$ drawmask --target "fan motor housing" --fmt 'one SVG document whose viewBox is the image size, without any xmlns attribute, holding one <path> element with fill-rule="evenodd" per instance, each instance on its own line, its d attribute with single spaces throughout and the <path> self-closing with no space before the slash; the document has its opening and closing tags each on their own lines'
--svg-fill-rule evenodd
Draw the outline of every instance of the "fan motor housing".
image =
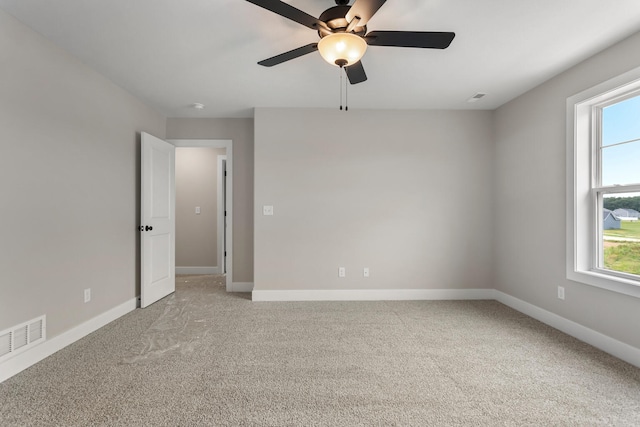
<svg viewBox="0 0 640 427">
<path fill-rule="evenodd" d="M 335 32 L 344 32 L 349 24 L 345 17 L 352 6 L 336 6 L 326 10 L 320 15 L 318 19 L 326 23 L 328 27 L 332 29 Z M 357 26 L 353 29 L 353 33 L 362 37 L 366 34 L 366 25 L 362 26 Z M 328 30 L 321 28 L 317 31 L 321 38 L 331 34 Z"/>
</svg>

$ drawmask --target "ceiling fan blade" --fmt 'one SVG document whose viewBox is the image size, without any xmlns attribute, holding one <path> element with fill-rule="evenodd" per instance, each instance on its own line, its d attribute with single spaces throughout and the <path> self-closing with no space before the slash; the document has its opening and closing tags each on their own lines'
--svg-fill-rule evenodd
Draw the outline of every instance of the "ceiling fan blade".
<svg viewBox="0 0 640 427">
<path fill-rule="evenodd" d="M 247 0 L 249 2 L 296 22 L 315 30 L 316 30 L 320 27 L 326 27 L 325 23 L 310 15 L 290 5 L 279 0 Z"/>
<path fill-rule="evenodd" d="M 278 55 L 258 62 L 258 64 L 264 66 L 269 67 L 280 64 L 284 62 L 288 61 L 313 52 L 317 50 L 317 43 L 312 43 L 292 50 Z"/>
<path fill-rule="evenodd" d="M 367 44 L 373 46 L 390 46 L 403 47 L 426 48 L 443 49 L 447 48 L 455 37 L 455 33 L 451 32 L 421 32 L 399 31 L 372 31 L 365 36 Z"/>
<path fill-rule="evenodd" d="M 353 18 L 359 17 L 360 19 L 358 26 L 366 25 L 369 20 L 386 1 L 387 0 L 356 0 L 346 15 L 347 22 L 352 22 Z"/>
<path fill-rule="evenodd" d="M 352 65 L 345 67 L 345 71 L 349 80 L 351 84 L 355 84 L 363 82 L 367 80 L 367 77 L 361 61 L 359 61 Z"/>
</svg>

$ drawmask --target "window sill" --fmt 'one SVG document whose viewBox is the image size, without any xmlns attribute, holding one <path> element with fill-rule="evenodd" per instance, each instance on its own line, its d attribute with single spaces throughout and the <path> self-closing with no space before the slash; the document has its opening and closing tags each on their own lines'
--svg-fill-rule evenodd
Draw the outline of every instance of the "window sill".
<svg viewBox="0 0 640 427">
<path fill-rule="evenodd" d="M 596 287 L 610 291 L 638 298 L 640 298 L 640 285 L 637 281 L 602 273 L 595 271 L 577 271 L 570 269 L 572 270 L 567 271 L 567 279 L 576 282 Z"/>
</svg>

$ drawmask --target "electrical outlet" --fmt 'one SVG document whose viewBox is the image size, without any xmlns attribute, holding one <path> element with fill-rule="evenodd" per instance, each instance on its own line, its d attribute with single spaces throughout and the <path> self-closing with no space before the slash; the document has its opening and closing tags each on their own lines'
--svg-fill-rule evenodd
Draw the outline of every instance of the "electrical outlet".
<svg viewBox="0 0 640 427">
<path fill-rule="evenodd" d="M 263 208 L 263 215 L 266 216 L 270 216 L 274 215 L 274 207 L 271 205 L 264 205 Z"/>
<path fill-rule="evenodd" d="M 561 286 L 558 286 L 558 297 L 560 300 L 564 300 L 565 298 L 565 288 Z"/>
<path fill-rule="evenodd" d="M 339 277 L 343 278 L 346 277 L 346 271 L 345 267 L 339 267 Z"/>
<path fill-rule="evenodd" d="M 84 302 L 87 303 L 91 300 L 91 290 L 92 289 L 88 288 L 84 290 Z"/>
<path fill-rule="evenodd" d="M 363 270 L 363 277 L 368 278 L 370 274 L 369 268 L 367 267 L 366 266 Z"/>
</svg>

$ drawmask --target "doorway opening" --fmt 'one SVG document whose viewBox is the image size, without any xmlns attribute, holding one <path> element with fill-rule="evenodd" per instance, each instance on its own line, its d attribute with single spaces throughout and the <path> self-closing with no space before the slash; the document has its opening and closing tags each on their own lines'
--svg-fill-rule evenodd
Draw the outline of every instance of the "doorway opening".
<svg viewBox="0 0 640 427">
<path fill-rule="evenodd" d="M 180 274 L 223 274 L 225 279 L 225 287 L 228 292 L 232 291 L 233 281 L 232 275 L 233 271 L 232 256 L 233 241 L 232 234 L 232 195 L 232 140 L 167 140 L 178 149 L 183 148 L 210 148 L 217 149 L 207 177 L 211 177 L 211 171 L 215 170 L 215 201 L 216 220 L 207 224 L 208 230 L 215 230 L 215 232 L 209 232 L 209 236 L 217 235 L 215 243 L 209 240 L 208 244 L 213 246 L 213 251 L 216 265 L 214 269 L 197 267 L 181 269 L 178 262 L 176 268 L 176 272 Z M 204 219 L 204 208 L 196 203 L 194 198 L 180 209 L 184 209 L 188 214 L 186 228 L 196 226 L 197 233 L 198 221 Z M 204 234 L 205 222 L 201 222 Z M 179 239 L 179 231 L 175 234 Z M 199 248 L 192 248 L 197 252 Z"/>
</svg>

